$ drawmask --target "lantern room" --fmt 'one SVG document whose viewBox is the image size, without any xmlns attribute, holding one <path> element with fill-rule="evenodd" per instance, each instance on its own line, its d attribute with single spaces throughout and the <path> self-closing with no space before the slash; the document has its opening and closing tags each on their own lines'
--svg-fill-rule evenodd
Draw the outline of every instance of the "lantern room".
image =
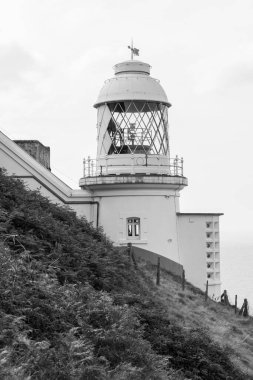
<svg viewBox="0 0 253 380">
<path fill-rule="evenodd" d="M 115 73 L 114 77 L 105 81 L 94 107 L 97 108 L 97 160 L 96 164 L 97 174 L 127 174 L 157 172 L 158 168 L 164 174 L 170 174 L 170 154 L 168 132 L 168 109 L 170 106 L 165 92 L 157 79 L 150 77 L 150 65 L 141 61 L 130 60 L 118 64 L 114 66 Z"/>
</svg>

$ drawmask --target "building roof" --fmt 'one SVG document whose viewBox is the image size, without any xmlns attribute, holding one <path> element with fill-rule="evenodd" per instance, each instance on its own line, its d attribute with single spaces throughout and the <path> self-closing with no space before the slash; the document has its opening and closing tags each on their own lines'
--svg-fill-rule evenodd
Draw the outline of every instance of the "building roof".
<svg viewBox="0 0 253 380">
<path fill-rule="evenodd" d="M 125 61 L 115 65 L 114 69 L 116 74 L 113 78 L 106 80 L 100 92 L 97 100 L 94 106 L 96 108 L 100 105 L 105 103 L 118 101 L 135 100 L 157 102 L 165 104 L 168 106 L 172 105 L 168 101 L 167 96 L 159 81 L 150 76 L 150 70 L 151 66 L 149 64 L 139 61 L 132 60 L 128 61 Z"/>
<path fill-rule="evenodd" d="M 214 213 L 210 212 L 206 213 L 184 213 L 178 212 L 177 215 L 182 216 L 180 215 L 185 216 L 195 216 L 193 215 L 200 216 L 221 216 L 225 214 L 223 213 Z"/>
</svg>

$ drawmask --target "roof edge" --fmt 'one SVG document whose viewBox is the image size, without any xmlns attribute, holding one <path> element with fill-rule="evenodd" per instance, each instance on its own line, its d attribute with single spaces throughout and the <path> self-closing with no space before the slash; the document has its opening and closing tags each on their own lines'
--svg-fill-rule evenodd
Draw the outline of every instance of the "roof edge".
<svg viewBox="0 0 253 380">
<path fill-rule="evenodd" d="M 186 215 L 190 215 L 188 216 L 192 215 L 207 216 L 211 215 L 216 216 L 221 216 L 225 214 L 223 213 L 213 213 L 209 212 L 205 213 L 185 213 L 177 212 L 177 214 L 178 216 L 183 215 L 181 216 Z"/>
<path fill-rule="evenodd" d="M 136 101 L 153 103 L 157 103 L 166 105 L 168 108 L 172 106 L 172 104 L 168 102 L 155 100 L 139 99 L 130 99 L 123 98 L 125 99 L 118 99 L 107 101 L 103 101 L 95 103 L 94 103 L 93 107 L 96 108 L 97 108 L 102 105 L 105 104 L 117 102 L 132 101 L 132 102 Z"/>
</svg>

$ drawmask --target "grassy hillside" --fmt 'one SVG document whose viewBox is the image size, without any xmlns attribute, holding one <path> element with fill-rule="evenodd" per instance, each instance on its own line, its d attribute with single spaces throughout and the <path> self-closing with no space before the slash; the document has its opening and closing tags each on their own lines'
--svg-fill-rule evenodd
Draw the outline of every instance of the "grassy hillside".
<svg viewBox="0 0 253 380">
<path fill-rule="evenodd" d="M 21 183 L 8 177 L 1 170 L 0 178 L 0 379 L 89 379 L 142 380 L 155 379 L 196 379 L 253 379 L 249 362 L 252 343 L 244 334 L 252 332 L 252 321 L 233 317 L 231 312 L 211 302 L 208 306 L 204 305 L 203 296 L 190 286 L 182 294 L 179 283 L 169 275 L 163 272 L 162 285 L 158 288 L 154 285 L 152 269 L 140 262 L 137 269 L 132 267 L 125 252 L 116 250 L 100 230 L 94 229 L 85 219 L 77 219 L 72 211 L 52 204 L 38 193 L 26 190 Z"/>
<path fill-rule="evenodd" d="M 237 367 L 241 369 L 246 378 L 253 379 L 253 321 L 252 317 L 245 318 L 234 313 L 234 308 L 230 306 L 225 306 L 210 299 L 206 303 L 203 292 L 195 288 L 189 283 L 186 286 L 185 291 L 182 292 L 181 283 L 176 280 L 173 275 L 163 272 L 158 297 L 159 301 L 166 305 L 168 314 L 171 322 L 179 324 L 182 329 L 187 331 L 197 329 L 205 331 L 212 340 L 212 343 L 221 347 L 227 352 L 231 360 Z M 156 275 L 156 269 L 146 264 L 140 264 L 149 277 L 155 281 Z"/>
</svg>

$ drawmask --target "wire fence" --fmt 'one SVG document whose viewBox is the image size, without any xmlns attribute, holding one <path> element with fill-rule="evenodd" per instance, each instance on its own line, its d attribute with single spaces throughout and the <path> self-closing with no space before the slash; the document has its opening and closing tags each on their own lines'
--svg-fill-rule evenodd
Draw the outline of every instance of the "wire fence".
<svg viewBox="0 0 253 380">
<path fill-rule="evenodd" d="M 224 290 L 221 296 L 213 297 L 215 296 L 209 297 L 209 290 L 211 285 L 208 280 L 206 282 L 204 296 L 205 304 L 210 300 L 217 302 L 223 305 L 232 311 L 236 315 L 246 317 L 250 317 L 249 310 L 249 303 L 246 297 L 243 302 L 241 307 L 238 307 L 238 298 L 236 294 L 234 297 L 234 303 L 230 302 L 227 290 Z M 136 260 L 134 252 L 134 248 L 131 243 L 128 243 L 127 250 L 128 255 L 130 263 L 134 265 L 136 269 L 138 265 Z M 161 281 L 161 270 L 162 270 L 160 261 L 160 257 L 158 255 L 157 259 L 156 272 L 156 285 L 160 287 Z M 185 291 L 186 287 L 186 279 L 185 270 L 182 271 L 181 281 L 182 291 Z"/>
</svg>

